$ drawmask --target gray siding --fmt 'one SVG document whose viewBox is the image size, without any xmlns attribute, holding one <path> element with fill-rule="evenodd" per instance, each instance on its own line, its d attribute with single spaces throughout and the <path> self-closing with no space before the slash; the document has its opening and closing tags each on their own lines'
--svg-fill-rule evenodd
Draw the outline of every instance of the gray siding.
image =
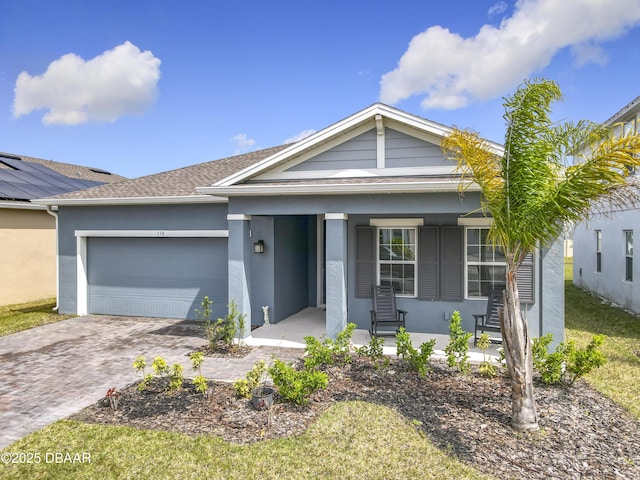
<svg viewBox="0 0 640 480">
<path fill-rule="evenodd" d="M 452 167 L 452 163 L 444 158 L 441 148 L 435 144 L 429 143 L 406 134 L 387 128 L 385 130 L 386 168 L 413 167 L 438 166 L 448 165 Z"/>
<path fill-rule="evenodd" d="M 77 301 L 77 289 L 76 238 L 73 233 L 77 230 L 190 230 L 227 229 L 227 222 L 226 218 L 227 204 L 198 204 L 192 205 L 117 206 L 109 207 L 60 207 L 58 228 L 60 272 L 60 293 L 59 304 L 61 313 L 76 313 Z"/>
<path fill-rule="evenodd" d="M 336 170 L 349 169 L 367 169 L 376 168 L 377 161 L 376 158 L 377 147 L 376 142 L 376 132 L 374 128 L 344 143 L 332 148 L 288 169 L 288 171 Z"/>
<path fill-rule="evenodd" d="M 576 227 L 573 238 L 573 281 L 576 286 L 592 292 L 630 311 L 640 314 L 640 263 L 638 259 L 638 244 L 640 244 L 640 210 L 634 209 L 618 213 L 609 219 L 603 217 L 591 219 L 587 225 L 581 224 Z M 630 230 L 634 232 L 635 253 L 633 257 L 634 280 L 630 282 L 625 281 L 625 230 Z M 596 230 L 600 230 L 602 237 L 601 272 L 596 272 Z"/>
</svg>

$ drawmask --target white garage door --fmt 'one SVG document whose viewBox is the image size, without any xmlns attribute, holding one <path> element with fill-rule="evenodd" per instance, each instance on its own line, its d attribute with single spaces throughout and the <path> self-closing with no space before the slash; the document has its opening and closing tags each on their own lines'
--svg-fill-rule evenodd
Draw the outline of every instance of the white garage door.
<svg viewBox="0 0 640 480">
<path fill-rule="evenodd" d="M 214 319 L 225 314 L 228 294 L 227 265 L 227 238 L 109 238 L 96 237 L 87 239 L 88 313 L 118 315 L 194 319 L 205 295 L 214 302 Z"/>
</svg>

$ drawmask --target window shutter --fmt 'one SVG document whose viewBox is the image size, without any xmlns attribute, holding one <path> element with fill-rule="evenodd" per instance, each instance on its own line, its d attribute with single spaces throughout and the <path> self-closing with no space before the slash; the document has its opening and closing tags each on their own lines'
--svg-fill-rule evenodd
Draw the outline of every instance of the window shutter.
<svg viewBox="0 0 640 480">
<path fill-rule="evenodd" d="M 517 284 L 520 302 L 528 304 L 534 303 L 534 256 L 532 253 L 528 253 L 524 258 L 519 267 L 517 273 Z"/>
<path fill-rule="evenodd" d="M 418 298 L 425 300 L 437 300 L 440 296 L 439 274 L 440 270 L 439 255 L 439 227 L 420 227 L 418 241 Z"/>
<path fill-rule="evenodd" d="M 441 242 L 441 300 L 450 301 L 463 301 L 464 292 L 464 232 L 463 227 L 453 226 L 442 227 Z"/>
<path fill-rule="evenodd" d="M 367 226 L 356 226 L 356 289 L 355 296 L 359 298 L 371 298 L 372 294 L 372 287 L 375 281 L 376 266 L 375 243 L 375 227 Z"/>
</svg>

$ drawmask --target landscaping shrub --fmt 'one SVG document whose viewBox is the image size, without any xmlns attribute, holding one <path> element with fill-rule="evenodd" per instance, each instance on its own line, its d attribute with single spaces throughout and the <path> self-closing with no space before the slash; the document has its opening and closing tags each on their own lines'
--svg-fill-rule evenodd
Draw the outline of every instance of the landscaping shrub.
<svg viewBox="0 0 640 480">
<path fill-rule="evenodd" d="M 468 351 L 469 347 L 468 343 L 473 334 L 462 329 L 460 311 L 454 311 L 450 321 L 450 325 L 449 344 L 444 348 L 447 356 L 447 362 L 450 367 L 455 367 L 459 372 L 464 373 L 469 370 Z"/>
<path fill-rule="evenodd" d="M 279 360 L 275 360 L 273 365 L 268 371 L 281 397 L 297 405 L 307 405 L 310 395 L 319 389 L 327 388 L 328 378 L 327 374 L 319 370 L 311 369 L 296 370 L 292 365 Z"/>
<path fill-rule="evenodd" d="M 418 351 L 414 348 L 411 342 L 410 335 L 403 326 L 401 327 L 396 335 L 396 340 L 397 356 L 405 362 L 411 370 L 422 376 L 426 375 L 430 368 L 429 360 L 433 352 L 436 342 L 435 338 L 421 344 Z"/>
<path fill-rule="evenodd" d="M 345 329 L 338 334 L 335 341 L 329 338 L 325 338 L 322 342 L 313 336 L 308 336 L 304 337 L 306 345 L 305 350 L 306 355 L 304 361 L 305 368 L 320 368 L 337 364 L 345 364 L 351 362 L 351 356 L 352 344 L 351 339 L 356 326 L 354 323 L 349 323 Z"/>
</svg>

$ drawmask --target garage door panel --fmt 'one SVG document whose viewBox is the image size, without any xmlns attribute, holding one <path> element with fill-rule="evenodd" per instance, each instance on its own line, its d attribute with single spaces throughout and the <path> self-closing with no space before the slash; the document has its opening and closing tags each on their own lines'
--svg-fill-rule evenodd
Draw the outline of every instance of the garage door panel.
<svg viewBox="0 0 640 480">
<path fill-rule="evenodd" d="M 205 295 L 213 302 L 213 318 L 224 315 L 227 307 L 227 240 L 223 238 L 89 238 L 87 248 L 89 312 L 99 314 L 181 318 L 194 319 Z"/>
</svg>

